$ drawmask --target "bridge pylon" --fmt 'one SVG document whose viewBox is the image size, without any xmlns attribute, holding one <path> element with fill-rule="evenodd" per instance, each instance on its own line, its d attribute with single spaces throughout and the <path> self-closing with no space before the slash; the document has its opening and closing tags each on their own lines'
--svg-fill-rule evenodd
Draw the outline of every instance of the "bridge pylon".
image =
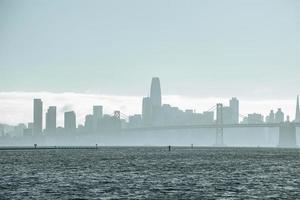
<svg viewBox="0 0 300 200">
<path fill-rule="evenodd" d="M 224 145 L 223 134 L 223 104 L 219 104 L 221 103 L 217 104 L 216 109 L 216 139 L 215 146 L 221 147 L 226 145 Z"/>
</svg>

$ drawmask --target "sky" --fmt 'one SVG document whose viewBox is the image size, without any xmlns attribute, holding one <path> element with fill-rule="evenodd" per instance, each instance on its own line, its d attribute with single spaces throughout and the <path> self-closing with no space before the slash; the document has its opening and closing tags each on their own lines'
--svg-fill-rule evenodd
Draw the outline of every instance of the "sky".
<svg viewBox="0 0 300 200">
<path fill-rule="evenodd" d="M 164 102 L 183 108 L 189 107 L 204 111 L 208 99 L 212 105 L 235 96 L 245 103 L 240 105 L 243 113 L 252 112 L 267 113 L 269 108 L 283 107 L 294 116 L 295 97 L 300 91 L 299 85 L 300 63 L 300 1 L 296 0 L 175 0 L 154 0 L 150 1 L 132 0 L 91 0 L 87 1 L 79 0 L 0 0 L 0 97 L 5 96 L 0 106 L 0 122 L 13 123 L 17 121 L 25 122 L 32 119 L 32 103 L 23 100 L 42 96 L 44 101 L 53 104 L 59 104 L 62 108 L 69 105 L 80 113 L 79 118 L 83 118 L 83 112 L 88 112 L 93 104 L 104 104 L 108 109 L 121 108 L 128 113 L 140 112 L 141 97 L 149 94 L 150 81 L 153 76 L 160 76 Z M 61 101 L 49 101 L 50 96 L 61 97 Z M 19 111 L 24 114 L 23 118 L 14 114 Z M 96 97 L 97 101 L 90 101 L 90 96 Z M 135 102 L 132 106 L 124 102 Z M 77 95 L 70 99 L 69 94 Z M 89 105 L 85 110 L 82 104 Z"/>
</svg>

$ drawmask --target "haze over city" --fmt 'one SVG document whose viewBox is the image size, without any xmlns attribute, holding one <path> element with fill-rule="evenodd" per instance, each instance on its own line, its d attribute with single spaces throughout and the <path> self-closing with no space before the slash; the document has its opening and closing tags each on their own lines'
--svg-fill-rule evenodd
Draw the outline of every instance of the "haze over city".
<svg viewBox="0 0 300 200">
<path fill-rule="evenodd" d="M 241 112 L 245 114 L 254 111 L 267 115 L 270 109 L 282 108 L 289 116 L 294 116 L 295 97 L 299 93 L 298 80 L 300 57 L 296 54 L 300 51 L 299 1 L 239 1 L 235 0 L 227 2 L 211 1 L 153 1 L 149 2 L 131 1 L 122 2 L 98 1 L 90 1 L 84 5 L 81 1 L 32 1 L 31 3 L 14 1 L 0 1 L 0 24 L 2 28 L 0 40 L 0 72 L 1 76 L 0 93 L 0 122 L 12 124 L 29 121 L 32 117 L 31 113 L 32 107 L 30 101 L 34 98 L 43 98 L 46 104 L 57 104 L 60 110 L 69 107 L 78 111 L 78 118 L 82 123 L 86 112 L 91 112 L 91 106 L 96 103 L 103 104 L 108 114 L 117 109 L 129 114 L 140 113 L 141 97 L 148 95 L 150 81 L 152 77 L 160 77 L 162 82 L 163 102 L 185 109 L 194 109 L 204 112 L 211 103 L 224 102 L 234 96 L 243 101 Z"/>
</svg>

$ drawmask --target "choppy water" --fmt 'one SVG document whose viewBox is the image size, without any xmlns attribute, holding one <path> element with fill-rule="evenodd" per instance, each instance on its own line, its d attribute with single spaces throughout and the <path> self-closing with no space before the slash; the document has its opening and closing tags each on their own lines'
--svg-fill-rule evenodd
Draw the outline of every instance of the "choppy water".
<svg viewBox="0 0 300 200">
<path fill-rule="evenodd" d="M 217 148 L 176 148 L 169 152 L 164 148 L 102 148 L 97 150 L 38 150 L 16 151 L 0 151 L 0 199 L 119 199 L 141 199 L 145 198 L 152 199 L 252 199 L 256 198 L 263 199 L 300 199 L 300 150 L 277 149 Z"/>
</svg>

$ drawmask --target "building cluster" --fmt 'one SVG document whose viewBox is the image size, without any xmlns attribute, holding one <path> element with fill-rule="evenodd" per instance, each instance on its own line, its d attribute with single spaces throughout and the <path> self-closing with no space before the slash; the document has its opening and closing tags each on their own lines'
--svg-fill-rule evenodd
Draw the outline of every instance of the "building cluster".
<svg viewBox="0 0 300 200">
<path fill-rule="evenodd" d="M 43 103 L 41 99 L 34 99 L 33 104 L 33 123 L 28 123 L 28 127 L 24 129 L 24 135 L 30 135 L 37 136 L 45 134 L 45 135 L 62 134 L 87 133 L 109 132 L 116 131 L 121 129 L 121 125 L 120 112 L 115 110 L 114 115 L 103 115 L 103 106 L 93 106 L 93 113 L 86 116 L 84 125 L 78 125 L 77 127 L 76 114 L 74 111 L 70 111 L 64 112 L 64 127 L 57 127 L 57 106 L 49 106 L 45 115 L 45 129 L 43 129 Z"/>
<path fill-rule="evenodd" d="M 64 127 L 57 127 L 57 106 L 49 106 L 45 115 L 45 126 L 43 126 L 43 103 L 41 99 L 34 99 L 33 104 L 33 122 L 27 125 L 23 124 L 14 127 L 0 124 L 0 136 L 4 137 L 8 135 L 13 136 L 24 136 L 28 135 L 33 136 L 63 134 L 67 135 L 76 133 L 79 134 L 94 134 L 112 132 L 116 132 L 124 128 L 138 128 L 147 127 L 164 126 L 212 124 L 216 123 L 216 116 L 214 110 L 206 111 L 202 113 L 198 113 L 191 109 L 183 110 L 168 104 L 162 104 L 162 99 L 160 81 L 156 76 L 151 83 L 150 95 L 142 99 L 142 110 L 141 114 L 137 114 L 130 116 L 126 119 L 121 119 L 121 111 L 114 111 L 113 115 L 103 114 L 103 106 L 99 105 L 94 105 L 92 114 L 86 115 L 84 124 L 77 126 L 76 115 L 75 111 L 69 111 L 64 113 Z M 239 110 L 239 100 L 234 97 L 229 102 L 229 106 L 223 106 L 221 103 L 221 108 L 218 112 L 222 117 L 222 124 L 236 124 L 240 123 L 249 124 L 274 123 L 279 123 L 290 120 L 287 115 L 286 120 L 283 111 L 279 108 L 275 113 L 272 109 L 269 115 L 264 118 L 263 115 L 256 113 L 249 114 L 245 116 L 240 115 Z M 294 122 L 300 122 L 299 98 L 297 98 L 296 114 Z"/>
</svg>

